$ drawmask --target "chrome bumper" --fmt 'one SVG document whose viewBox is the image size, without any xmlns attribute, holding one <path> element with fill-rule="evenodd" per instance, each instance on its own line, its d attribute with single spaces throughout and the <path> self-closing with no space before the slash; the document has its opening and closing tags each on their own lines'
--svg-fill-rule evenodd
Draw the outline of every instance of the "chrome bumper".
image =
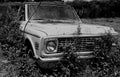
<svg viewBox="0 0 120 77">
<path fill-rule="evenodd" d="M 43 62 L 49 62 L 58 61 L 62 60 L 62 58 L 64 54 L 62 53 L 58 55 L 57 53 L 55 56 L 55 53 L 53 57 L 52 55 L 50 56 L 45 55 L 44 57 L 39 57 L 39 59 Z M 77 52 L 74 54 L 78 56 L 76 57 L 79 59 L 87 59 L 94 58 L 93 51 L 89 51 L 87 52 Z"/>
</svg>

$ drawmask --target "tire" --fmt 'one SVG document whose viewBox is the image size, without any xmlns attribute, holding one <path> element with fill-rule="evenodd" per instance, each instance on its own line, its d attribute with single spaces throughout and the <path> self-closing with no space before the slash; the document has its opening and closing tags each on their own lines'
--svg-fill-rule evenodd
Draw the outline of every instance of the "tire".
<svg viewBox="0 0 120 77">
<path fill-rule="evenodd" d="M 27 55 L 28 53 L 29 58 L 35 59 L 32 47 L 30 46 L 25 46 L 27 47 L 26 50 Z"/>
</svg>

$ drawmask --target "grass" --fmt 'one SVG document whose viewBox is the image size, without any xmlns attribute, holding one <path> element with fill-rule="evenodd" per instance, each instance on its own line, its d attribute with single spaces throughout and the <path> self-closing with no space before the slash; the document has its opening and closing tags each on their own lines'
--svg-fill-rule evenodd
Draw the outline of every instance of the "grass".
<svg viewBox="0 0 120 77">
<path fill-rule="evenodd" d="M 120 39 L 120 18 L 116 18 L 118 17 L 114 18 L 102 18 L 88 19 L 81 19 L 83 23 L 90 24 L 95 24 L 104 26 L 108 26 L 114 28 L 116 32 L 117 31 L 119 33 L 118 38 L 119 41 Z"/>
<path fill-rule="evenodd" d="M 85 23 L 90 24 L 94 24 L 106 26 L 113 27 L 116 31 L 120 33 L 120 18 L 96 18 L 94 19 L 82 19 L 82 22 Z"/>
</svg>

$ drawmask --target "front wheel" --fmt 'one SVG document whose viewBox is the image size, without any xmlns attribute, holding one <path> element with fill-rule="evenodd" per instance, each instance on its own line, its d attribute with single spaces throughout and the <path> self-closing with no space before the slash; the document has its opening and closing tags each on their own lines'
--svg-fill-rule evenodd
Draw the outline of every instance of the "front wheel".
<svg viewBox="0 0 120 77">
<path fill-rule="evenodd" d="M 30 58 L 35 59 L 33 50 L 31 46 L 26 46 L 27 48 L 26 47 L 26 52 Z"/>
</svg>

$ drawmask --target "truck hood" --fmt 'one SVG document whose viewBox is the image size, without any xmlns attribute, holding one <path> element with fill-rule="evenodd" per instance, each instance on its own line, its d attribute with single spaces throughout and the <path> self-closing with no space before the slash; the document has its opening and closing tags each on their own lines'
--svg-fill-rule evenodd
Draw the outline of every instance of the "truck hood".
<svg viewBox="0 0 120 77">
<path fill-rule="evenodd" d="M 104 26 L 97 25 L 87 24 L 83 24 L 73 23 L 75 24 L 71 23 L 73 24 L 69 23 L 52 23 L 54 24 L 48 23 L 44 24 L 38 23 L 31 23 L 31 25 L 32 29 L 33 29 L 44 32 L 45 33 L 47 33 L 45 34 L 50 36 L 65 35 L 71 35 L 75 34 L 88 35 L 102 35 L 107 33 L 116 34 L 117 34 L 113 28 Z M 78 33 L 79 32 L 81 33 Z"/>
</svg>

